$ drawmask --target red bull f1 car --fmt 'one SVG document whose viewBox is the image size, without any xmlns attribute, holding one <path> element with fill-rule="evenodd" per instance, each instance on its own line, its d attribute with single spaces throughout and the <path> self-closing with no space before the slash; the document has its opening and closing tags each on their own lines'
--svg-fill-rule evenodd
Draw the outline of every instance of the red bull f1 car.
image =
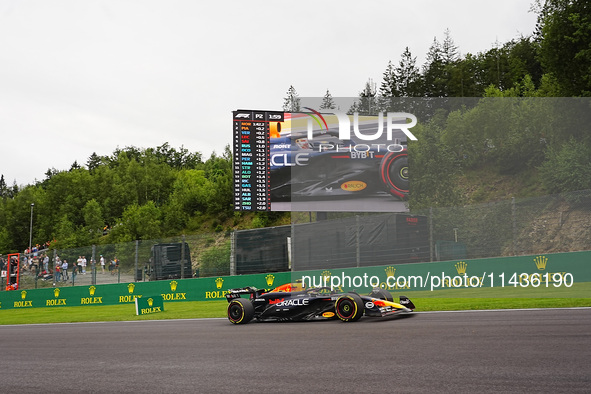
<svg viewBox="0 0 591 394">
<path fill-rule="evenodd" d="M 359 143 L 353 140 L 340 141 L 331 130 L 312 139 L 301 136 L 293 135 L 277 138 L 271 138 L 270 156 L 271 170 L 271 197 L 273 201 L 295 199 L 338 197 L 354 197 L 360 195 L 387 193 L 402 200 L 407 198 L 409 190 L 407 146 L 398 144 L 371 144 Z"/>
<path fill-rule="evenodd" d="M 261 321 L 302 321 L 339 319 L 344 322 L 351 322 L 359 320 L 363 316 L 382 317 L 412 313 L 415 307 L 411 300 L 405 296 L 400 296 L 399 302 L 394 302 L 391 293 L 381 288 L 376 288 L 367 296 L 358 294 L 354 292 L 340 293 L 333 291 L 327 287 L 323 287 L 304 289 L 299 284 L 287 284 L 271 290 L 258 289 L 254 287 L 249 287 L 230 289 L 226 295 L 228 303 L 227 313 L 229 321 L 234 324 L 245 324 L 254 319 Z M 250 298 L 242 298 L 246 295 Z"/>
</svg>

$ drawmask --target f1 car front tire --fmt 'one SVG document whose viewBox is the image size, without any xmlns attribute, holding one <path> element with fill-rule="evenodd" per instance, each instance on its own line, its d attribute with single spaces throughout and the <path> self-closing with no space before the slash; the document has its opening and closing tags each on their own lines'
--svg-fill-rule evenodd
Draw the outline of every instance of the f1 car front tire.
<svg viewBox="0 0 591 394">
<path fill-rule="evenodd" d="M 234 324 L 245 324 L 249 322 L 253 318 L 254 314 L 254 306 L 249 300 L 241 298 L 236 298 L 229 303 L 227 311 L 228 315 L 228 319 Z"/>
<path fill-rule="evenodd" d="M 409 189 L 408 166 L 408 156 L 406 152 L 391 152 L 385 155 L 380 164 L 380 175 L 382 182 L 390 194 L 405 199 L 408 197 Z"/>
<path fill-rule="evenodd" d="M 362 299 L 358 295 L 354 294 L 345 294 L 337 299 L 335 303 L 335 308 L 336 314 L 341 321 L 346 322 L 351 322 L 356 321 L 360 319 L 364 312 L 364 305 Z"/>
</svg>

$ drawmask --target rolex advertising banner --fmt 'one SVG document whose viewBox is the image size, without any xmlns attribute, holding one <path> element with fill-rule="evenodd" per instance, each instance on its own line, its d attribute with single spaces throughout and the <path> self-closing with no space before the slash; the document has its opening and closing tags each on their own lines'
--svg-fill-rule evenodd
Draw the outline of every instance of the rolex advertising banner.
<svg viewBox="0 0 591 394">
<path fill-rule="evenodd" d="M 336 269 L 328 269 L 249 275 L 228 276 L 89 286 L 61 287 L 0 292 L 0 309 L 12 309 L 46 307 L 135 304 L 137 298 L 153 298 L 158 295 L 165 302 L 224 300 L 228 289 L 251 286 L 261 289 L 271 289 L 286 283 L 300 281 L 307 287 L 325 286 L 337 291 L 349 291 L 368 292 L 374 287 L 381 287 L 393 292 L 425 291 L 430 294 L 451 297 L 455 294 L 459 297 L 466 296 L 461 290 L 471 290 L 470 296 L 485 297 L 525 296 L 530 297 L 582 297 L 572 294 L 578 283 L 591 282 L 591 251 L 578 252 L 423 263 L 386 265 L 382 266 Z"/>
<path fill-rule="evenodd" d="M 153 295 L 155 296 L 139 297 L 135 298 L 136 315 L 140 315 L 151 314 L 160 312 L 164 312 L 163 297 L 160 295 Z"/>
<path fill-rule="evenodd" d="M 145 298 L 158 295 L 166 302 L 220 300 L 224 300 L 228 289 L 247 286 L 252 286 L 262 289 L 270 289 L 290 281 L 290 272 L 278 273 L 188 279 L 169 280 L 101 285 L 32 289 L 0 292 L 0 309 L 73 306 L 130 304 L 135 305 L 136 298 Z"/>
<path fill-rule="evenodd" d="M 313 287 L 324 286 L 338 292 L 344 292 L 354 290 L 360 292 L 368 292 L 374 287 L 380 287 L 390 291 L 420 291 L 435 292 L 443 290 L 470 290 L 470 294 L 459 292 L 444 293 L 448 297 L 513 297 L 517 296 L 538 297 L 576 297 L 571 290 L 576 283 L 591 282 L 591 251 L 567 253 L 493 258 L 440 262 L 389 265 L 383 266 L 293 272 L 292 281 L 301 281 L 303 286 Z"/>
</svg>

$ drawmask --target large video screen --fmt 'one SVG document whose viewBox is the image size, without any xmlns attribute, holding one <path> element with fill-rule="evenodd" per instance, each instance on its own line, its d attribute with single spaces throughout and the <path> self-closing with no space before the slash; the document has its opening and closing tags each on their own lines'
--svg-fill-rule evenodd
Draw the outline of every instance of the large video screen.
<svg viewBox="0 0 591 394">
<path fill-rule="evenodd" d="M 306 112 L 289 113 L 276 111 L 238 110 L 233 112 L 234 142 L 234 209 L 244 211 L 278 211 L 403 212 L 408 211 L 405 202 L 409 189 L 407 141 L 413 135 L 407 130 L 416 123 L 416 118 L 407 113 L 384 113 L 378 116 L 349 115 L 335 111 L 323 113 L 310 109 Z"/>
</svg>

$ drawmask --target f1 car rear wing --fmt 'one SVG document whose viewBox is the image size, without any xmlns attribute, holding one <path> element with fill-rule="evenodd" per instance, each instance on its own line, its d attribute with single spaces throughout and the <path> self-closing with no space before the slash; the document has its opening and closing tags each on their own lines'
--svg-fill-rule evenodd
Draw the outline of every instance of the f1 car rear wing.
<svg viewBox="0 0 591 394">
<path fill-rule="evenodd" d="M 257 289 L 256 287 L 248 286 L 248 287 L 229 289 L 225 296 L 228 302 L 230 302 L 234 299 L 242 297 L 241 296 L 246 294 L 250 296 L 251 299 L 268 292 L 266 289 Z"/>
</svg>

